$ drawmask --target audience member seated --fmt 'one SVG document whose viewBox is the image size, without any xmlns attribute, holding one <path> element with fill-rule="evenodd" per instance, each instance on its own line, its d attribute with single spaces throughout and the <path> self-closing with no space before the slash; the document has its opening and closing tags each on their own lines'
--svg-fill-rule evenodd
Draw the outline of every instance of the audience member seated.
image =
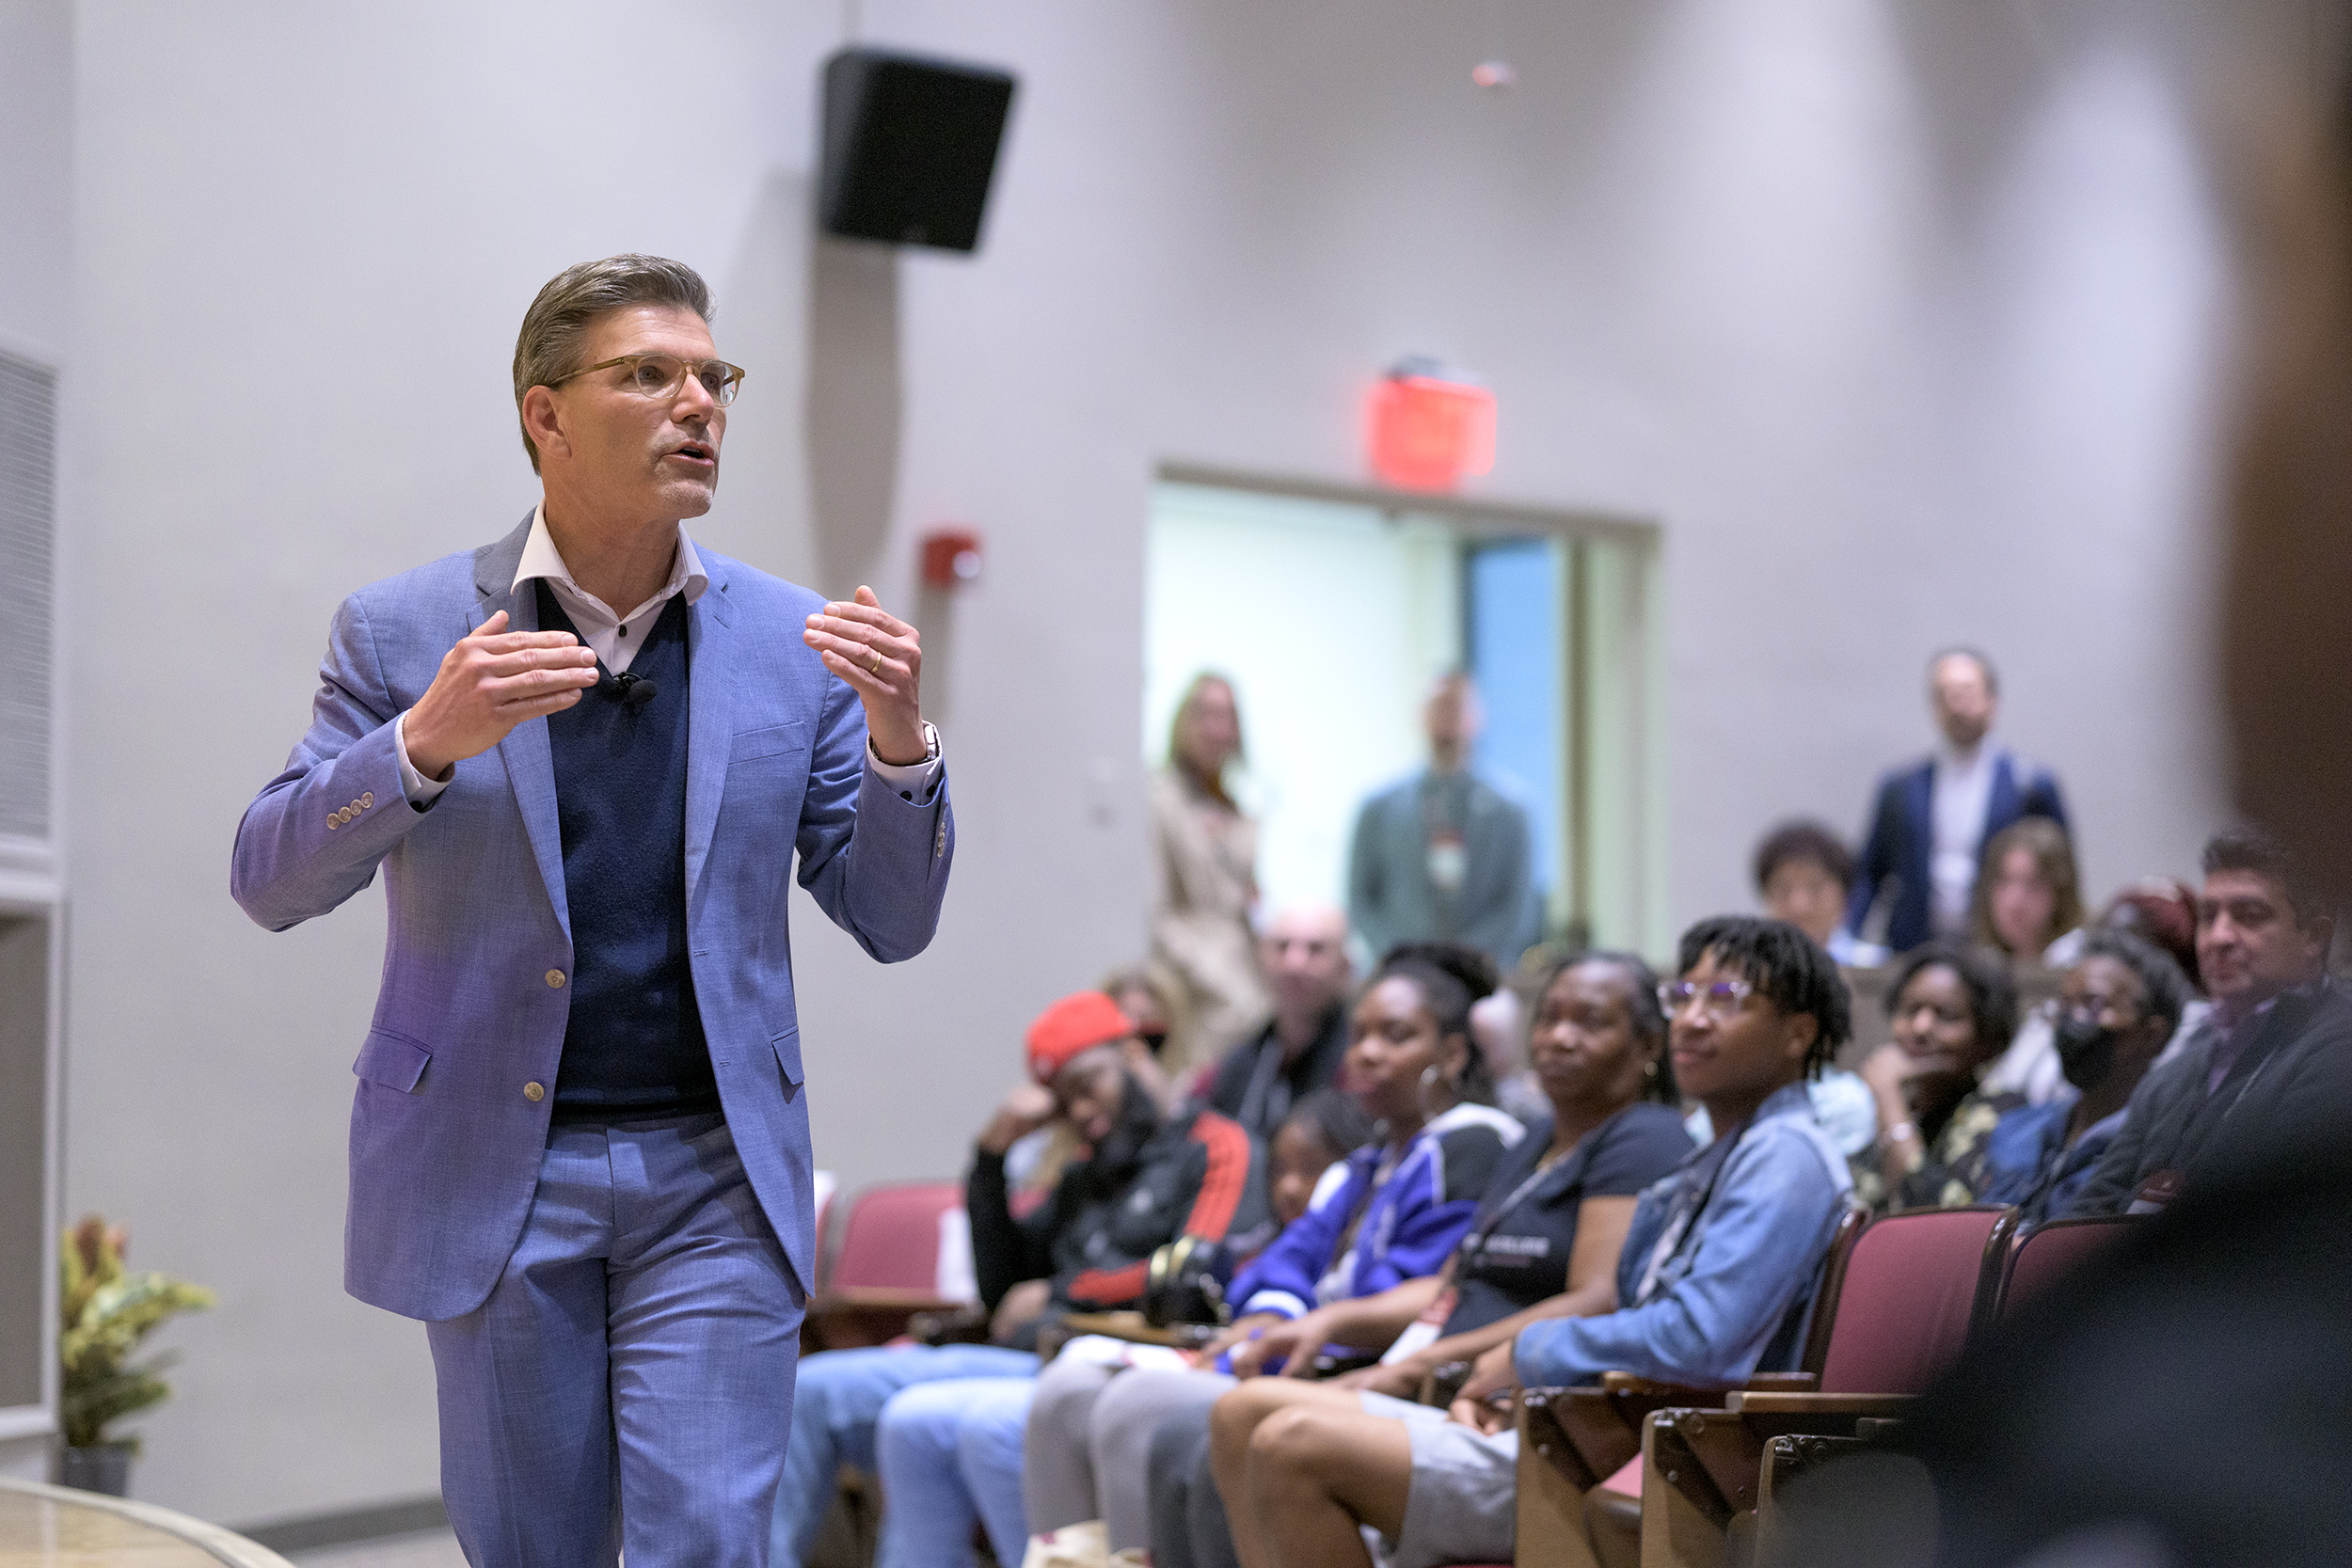
<svg viewBox="0 0 2352 1568">
<path fill-rule="evenodd" d="M 1304 1214 L 1327 1181 L 1335 1186 L 1343 1177 L 1341 1168 L 1347 1157 L 1377 1136 L 1375 1125 L 1356 1098 L 1330 1085 L 1316 1090 L 1296 1102 L 1268 1143 L 1268 1205 L 1275 1226 L 1285 1229 Z"/>
<path fill-rule="evenodd" d="M 1619 1254 L 1641 1192 L 1673 1173 L 1692 1150 L 1673 1106 L 1678 1098 L 1664 1053 L 1667 1032 L 1654 974 L 1630 955 L 1599 953 L 1562 962 L 1540 983 L 1530 1048 L 1548 1109 L 1494 1179 L 1471 1226 L 1439 1280 L 1438 1307 L 1406 1331 L 1379 1364 L 1322 1384 L 1262 1378 L 1236 1394 L 1221 1420 L 1250 1429 L 1277 1409 L 1298 1402 L 1359 1413 L 1364 1391 L 1412 1401 L 1439 1369 L 1470 1363 L 1540 1319 L 1613 1311 Z M 1231 1543 L 1206 1466 L 1208 1432 L 1196 1416 L 1190 1440 L 1170 1446 L 1165 1420 L 1151 1438 L 1154 1453 L 1152 1544 L 1154 1559 L 1183 1568 L 1231 1560 Z M 1391 1323 L 1421 1296 L 1408 1288 L 1386 1312 Z M 1113 1403 L 1107 1399 L 1096 1414 L 1099 1431 Z M 1366 1316 L 1382 1311 L 1382 1303 L 1360 1304 Z"/>
<path fill-rule="evenodd" d="M 1964 937 L 1978 873 L 1989 840 L 2015 821 L 2037 815 L 2065 824 L 2066 815 L 2056 777 L 1989 737 L 1998 706 L 1998 679 L 1988 658 L 1972 649 L 1951 649 L 1934 656 L 1929 666 L 1930 695 L 1942 742 L 1933 755 L 1885 775 L 1880 783 L 1859 878 L 1847 909 L 1846 929 L 1859 937 L 1876 906 L 1886 904 L 1885 944 L 1899 955 L 1934 936 Z"/>
<path fill-rule="evenodd" d="M 1488 1064 L 1496 1084 L 1495 1105 L 1525 1125 L 1546 1117 L 1549 1108 L 1537 1077 L 1529 1065 L 1525 1047 L 1526 1011 L 1517 991 L 1508 984 L 1502 984 L 1473 1006 L 1470 1019 L 1471 1037 Z"/>
<path fill-rule="evenodd" d="M 1975 943 L 2005 953 L 2013 966 L 2066 967 L 2073 962 L 2081 943 L 2084 914 L 2074 851 L 2065 827 L 2046 817 L 2029 816 L 1999 832 L 1988 845 L 1970 910 L 1969 937 Z"/>
<path fill-rule="evenodd" d="M 2171 1056 L 2144 1078 L 2131 1098 L 2127 1118 L 2068 1212 L 2088 1215 L 2158 1212 L 2209 1170 L 2258 1159 L 2265 1142 L 2302 1118 L 2308 1105 L 2342 1103 L 2343 1077 L 2352 1063 L 2352 1009 L 2327 979 L 2325 966 L 2334 931 L 2334 920 L 2303 866 L 2280 844 L 2256 829 L 2220 833 L 2206 845 L 2197 914 L 2197 958 L 2212 1006 Z"/>
<path fill-rule="evenodd" d="M 1919 947 L 1899 961 L 1889 976 L 1887 1010 L 1893 1041 L 1871 1052 L 1861 1069 L 1876 1099 L 1882 1132 L 1872 1146 L 1851 1158 L 1855 1199 L 1878 1212 L 1939 1204 L 1947 1172 L 1972 1162 L 2004 1113 L 2026 1102 L 2021 1096 L 1979 1093 L 1980 1076 L 2017 1033 L 2017 996 L 2007 968 L 1995 955 L 1957 942 L 1940 941 Z"/>
<path fill-rule="evenodd" d="M 1332 905 L 1304 905 L 1277 912 L 1258 944 L 1259 960 L 1273 991 L 1274 1017 L 1254 1035 L 1234 1045 L 1215 1066 L 1203 1096 L 1210 1106 L 1243 1126 L 1255 1140 L 1265 1141 L 1284 1122 L 1294 1102 L 1335 1082 L 1349 1044 L 1346 996 L 1351 977 L 1345 917 Z"/>
<path fill-rule="evenodd" d="M 2187 994 L 2187 984 L 2167 954 L 2119 930 L 2090 931 L 2076 963 L 2067 972 L 2055 1009 L 2056 1049 L 2068 1091 L 2042 1104 L 2022 1104 L 2004 1113 L 1972 1155 L 1936 1172 L 1924 1169 L 1904 1182 L 1903 1196 L 1953 1208 L 1977 1203 L 2019 1207 L 2026 1227 L 2065 1212 L 2089 1182 L 2105 1151 L 2125 1123 L 2130 1097 L 2178 1028 Z"/>
<path fill-rule="evenodd" d="M 1857 869 L 1853 853 L 1833 830 L 1816 821 L 1802 820 L 1786 823 L 1769 832 L 1756 848 L 1754 863 L 1755 886 L 1768 916 L 1795 926 L 1822 946 L 1841 966 L 1872 968 L 1889 957 L 1886 948 L 1861 941 L 1842 927 L 1846 908 L 1855 887 Z"/>
<path fill-rule="evenodd" d="M 1513 1560 L 1517 1437 L 1502 1399 L 1515 1386 L 1590 1384 L 1613 1369 L 1679 1383 L 1721 1386 L 1796 1365 L 1823 1260 L 1851 1188 L 1845 1160 L 1816 1124 L 1801 1082 L 1846 1038 L 1851 1009 L 1843 980 L 1820 946 L 1786 923 L 1726 916 L 1696 925 L 1680 943 L 1680 978 L 1667 989 L 1673 1070 L 1683 1090 L 1708 1103 L 1721 1136 L 1641 1196 L 1616 1264 L 1616 1311 L 1535 1322 L 1483 1356 L 1450 1413 L 1366 1392 L 1358 1411 L 1299 1402 L 1248 1422 L 1248 1389 L 1226 1396 L 1213 1415 L 1213 1458 L 1243 1564 L 1255 1568 L 1292 1563 L 1369 1563 L 1360 1527 L 1376 1528 L 1391 1568 Z"/>
<path fill-rule="evenodd" d="M 801 1362 L 784 1482 L 778 1497 L 771 1557 L 788 1567 L 806 1562 L 843 1465 L 872 1472 L 882 1465 L 878 1424 L 891 1398 L 913 1386 L 964 1379 L 968 1398 L 1025 1405 L 1038 1359 L 1027 1348 L 1049 1313 L 1135 1306 L 1152 1252 L 1180 1234 L 1240 1245 L 1267 1229 L 1263 1164 L 1241 1128 L 1210 1111 L 1166 1116 L 1129 1066 L 1134 1025 L 1103 993 L 1087 990 L 1057 1002 L 1033 1024 L 1025 1039 L 1031 1082 L 1009 1094 L 979 1138 L 965 1191 L 982 1303 L 992 1310 L 991 1344 L 888 1347 L 819 1353 Z M 917 1465 L 886 1481 L 879 1561 L 899 1565 L 964 1560 L 975 1514 L 951 1447 L 944 1467 Z M 1070 1121 L 1092 1153 L 1069 1167 L 1049 1199 L 1022 1220 L 1011 1214 L 1003 1157 L 1015 1141 L 1056 1115 Z M 1026 1539 L 1015 1493 L 1010 1508 L 987 1516 L 996 1548 L 1016 1562 Z M 1017 1465 L 1019 1417 L 1014 1417 L 1011 1445 Z"/>
<path fill-rule="evenodd" d="M 1165 1105 L 1175 1096 L 1160 1062 L 1174 1011 L 1168 986 L 1148 967 L 1138 965 L 1113 971 L 1098 988 L 1128 1017 L 1135 1028 L 1125 1055 L 1138 1081 Z M 1052 1193 L 1071 1161 L 1081 1156 L 1082 1146 L 1067 1119 L 1057 1117 L 1016 1141 L 1005 1157 L 1006 1176 L 1015 1215 L 1023 1214 Z"/>
<path fill-rule="evenodd" d="M 2081 951 L 2081 939 L 2096 928 L 2119 930 L 2146 938 L 2173 959 L 2192 987 L 2194 983 L 2195 895 L 2171 879 L 2149 879 L 2117 895 L 2094 927 L 2084 928 L 2073 942 L 2062 940 L 2048 951 L 2053 955 Z M 2014 1094 L 2038 1106 L 2063 1100 L 2072 1104 L 2074 1093 L 2058 1052 L 2053 1012 L 2038 1007 L 2026 1014 L 2011 1046 L 1986 1070 L 1979 1086 L 1987 1095 Z M 2187 1029 L 2202 1017 L 2207 1004 L 2191 992 L 2166 1053 L 2178 1050 L 2185 1043 Z"/>
<path fill-rule="evenodd" d="M 1492 1082 L 1469 1031 L 1470 1009 L 1494 979 L 1490 961 L 1478 952 L 1414 943 L 1384 958 L 1352 1012 L 1346 1082 L 1350 1092 L 1377 1124 L 1380 1141 L 1357 1150 L 1326 1178 L 1308 1211 L 1232 1282 L 1236 1319 L 1200 1355 L 1198 1370 L 1151 1372 L 1071 1353 L 1059 1357 L 1041 1378 L 1028 1439 L 1030 1467 L 1024 1485 L 1036 1529 L 1100 1517 L 1113 1521 L 1115 1544 L 1145 1545 L 1143 1475 L 1120 1460 L 1094 1461 L 1098 1425 L 1147 1441 L 1152 1425 L 1168 1411 L 1204 1406 L 1238 1377 L 1311 1365 L 1328 1347 L 1345 1357 L 1378 1351 L 1432 1303 L 1438 1270 L 1465 1233 L 1493 1174 L 1524 1137 L 1520 1125 L 1486 1104 Z"/>
</svg>

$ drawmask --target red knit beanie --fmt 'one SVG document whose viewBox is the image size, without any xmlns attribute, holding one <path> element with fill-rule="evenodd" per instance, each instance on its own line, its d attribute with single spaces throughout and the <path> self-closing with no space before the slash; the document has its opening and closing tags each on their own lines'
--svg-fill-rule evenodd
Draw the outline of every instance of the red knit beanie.
<svg viewBox="0 0 2352 1568">
<path fill-rule="evenodd" d="M 1136 1032 L 1136 1026 L 1108 996 L 1100 991 L 1089 990 L 1072 994 L 1053 1004 L 1031 1024 L 1025 1038 L 1030 1071 L 1039 1083 L 1049 1085 L 1058 1071 L 1076 1056 L 1089 1048 L 1127 1037 Z"/>
</svg>

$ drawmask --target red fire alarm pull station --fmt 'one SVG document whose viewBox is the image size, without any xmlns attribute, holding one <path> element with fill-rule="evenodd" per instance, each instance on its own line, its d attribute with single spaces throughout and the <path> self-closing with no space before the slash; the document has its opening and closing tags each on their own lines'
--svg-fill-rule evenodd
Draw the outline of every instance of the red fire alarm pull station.
<svg viewBox="0 0 2352 1568">
<path fill-rule="evenodd" d="M 1380 481 L 1398 487 L 1426 491 L 1454 490 L 1464 477 L 1486 474 L 1493 467 L 1497 403 L 1493 392 L 1429 361 L 1406 360 L 1374 386 L 1370 405 L 1369 433 L 1372 467 Z"/>
<path fill-rule="evenodd" d="M 922 542 L 922 578 L 928 587 L 953 588 L 977 579 L 982 568 L 981 540 L 977 532 L 968 530 L 945 529 L 927 533 Z"/>
</svg>

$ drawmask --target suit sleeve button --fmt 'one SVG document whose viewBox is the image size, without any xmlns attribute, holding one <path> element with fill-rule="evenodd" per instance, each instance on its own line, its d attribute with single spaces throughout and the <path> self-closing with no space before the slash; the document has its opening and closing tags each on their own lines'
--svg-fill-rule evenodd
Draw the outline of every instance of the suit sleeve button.
<svg viewBox="0 0 2352 1568">
<path fill-rule="evenodd" d="M 372 791 L 364 792 L 359 799 L 359 802 L 363 810 L 372 808 L 374 803 L 374 798 Z"/>
<path fill-rule="evenodd" d="M 561 989 L 566 982 L 566 976 L 561 969 L 551 968 L 545 974 L 545 983 L 551 989 Z"/>
<path fill-rule="evenodd" d="M 546 1089 L 539 1082 L 527 1082 L 523 1088 L 523 1094 L 528 1101 L 537 1102 L 545 1099 Z"/>
</svg>

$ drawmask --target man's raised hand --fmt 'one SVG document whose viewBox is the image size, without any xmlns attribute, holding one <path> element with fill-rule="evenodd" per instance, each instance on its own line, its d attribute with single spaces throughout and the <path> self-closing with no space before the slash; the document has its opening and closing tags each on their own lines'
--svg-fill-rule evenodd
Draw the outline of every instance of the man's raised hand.
<svg viewBox="0 0 2352 1568">
<path fill-rule="evenodd" d="M 807 618 L 803 641 L 818 654 L 826 668 L 856 690 L 866 711 L 869 736 L 876 753 L 885 764 L 909 765 L 924 761 L 929 752 L 922 728 L 919 694 L 921 653 L 917 629 L 882 610 L 871 588 L 860 585 L 851 602 L 830 602 Z"/>
<path fill-rule="evenodd" d="M 407 715 L 403 734 L 411 765 L 427 780 L 443 780 L 455 762 L 477 754 L 499 743 L 518 723 L 573 705 L 597 679 L 595 654 L 568 631 L 508 632 L 508 613 L 501 610 L 452 647 L 430 687 Z"/>
</svg>

